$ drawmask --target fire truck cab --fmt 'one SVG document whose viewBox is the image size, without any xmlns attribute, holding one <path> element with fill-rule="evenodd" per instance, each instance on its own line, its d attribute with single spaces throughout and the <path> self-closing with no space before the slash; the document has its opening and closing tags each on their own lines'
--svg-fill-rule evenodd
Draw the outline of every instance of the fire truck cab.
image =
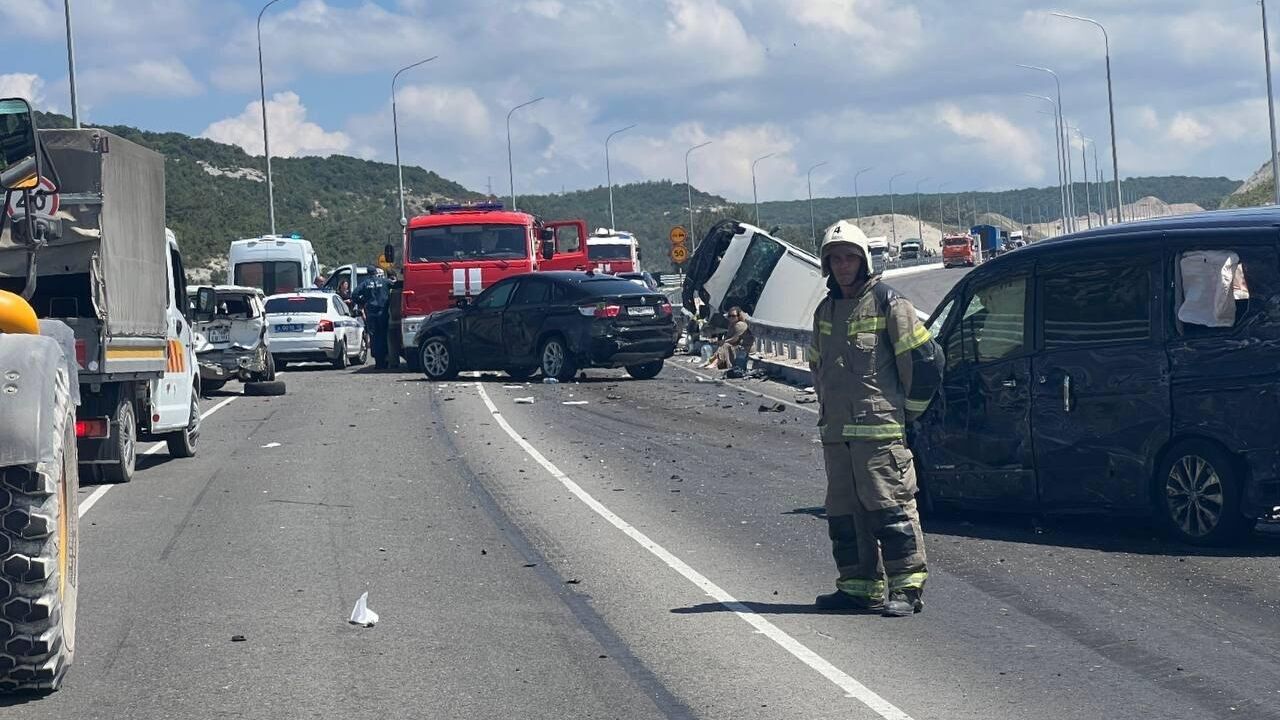
<svg viewBox="0 0 1280 720">
<path fill-rule="evenodd" d="M 599 228 L 588 240 L 588 253 L 590 268 L 597 271 L 613 274 L 625 272 L 636 272 L 640 270 L 639 244 L 635 236 L 628 232 Z"/>
<path fill-rule="evenodd" d="M 494 283 L 509 276 L 530 272 L 560 270 L 587 270 L 588 263 L 586 223 L 580 220 L 546 222 L 529 213 L 505 210 L 500 202 L 481 202 L 465 204 L 437 204 L 426 213 L 409 220 L 404 236 L 400 332 L 402 347 L 411 348 L 420 323 L 431 313 L 469 302 Z M 405 356 L 412 368 L 417 358 Z"/>
</svg>

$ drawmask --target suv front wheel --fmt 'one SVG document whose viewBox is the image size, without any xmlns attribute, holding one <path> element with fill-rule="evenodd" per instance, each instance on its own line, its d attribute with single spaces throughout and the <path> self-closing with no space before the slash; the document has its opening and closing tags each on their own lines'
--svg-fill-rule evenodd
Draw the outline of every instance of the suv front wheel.
<svg viewBox="0 0 1280 720">
<path fill-rule="evenodd" d="M 458 371 L 457 361 L 447 340 L 441 336 L 433 336 L 424 340 L 418 354 L 419 360 L 419 365 L 428 378 L 432 380 L 446 380 L 451 379 L 457 375 Z"/>
</svg>

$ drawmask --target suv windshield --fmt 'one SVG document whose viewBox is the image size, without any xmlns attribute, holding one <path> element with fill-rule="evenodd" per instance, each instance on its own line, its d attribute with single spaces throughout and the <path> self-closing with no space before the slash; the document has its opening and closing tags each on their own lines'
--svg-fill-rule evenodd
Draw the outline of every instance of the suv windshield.
<svg viewBox="0 0 1280 720">
<path fill-rule="evenodd" d="M 296 261 L 259 261 L 237 263 L 234 267 L 232 284 L 247 287 L 261 288 L 267 295 L 294 291 L 302 287 L 301 264 Z"/>
<path fill-rule="evenodd" d="M 471 259 L 523 259 L 528 257 L 529 245 L 527 241 L 528 231 L 524 225 L 464 224 L 460 225 L 419 228 L 411 230 L 409 254 L 412 262 L 445 261 L 455 261 Z"/>
<path fill-rule="evenodd" d="M 309 296 L 294 296 L 268 299 L 265 306 L 265 313 L 270 314 L 313 313 L 326 313 L 328 309 L 327 299 L 323 297 Z"/>
<path fill-rule="evenodd" d="M 620 244 L 588 244 L 588 257 L 592 260 L 611 260 L 630 259 L 632 249 L 630 245 Z"/>
</svg>

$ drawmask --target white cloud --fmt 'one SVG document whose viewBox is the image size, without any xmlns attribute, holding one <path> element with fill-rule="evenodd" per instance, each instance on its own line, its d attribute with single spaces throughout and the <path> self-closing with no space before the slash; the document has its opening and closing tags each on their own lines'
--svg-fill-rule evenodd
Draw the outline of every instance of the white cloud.
<svg viewBox="0 0 1280 720">
<path fill-rule="evenodd" d="M 82 74 L 81 91 L 89 102 L 96 104 L 110 98 L 125 96 L 172 98 L 192 97 L 203 92 L 203 87 L 181 60 L 171 57 L 162 59 L 142 60 L 122 66 L 90 68 Z"/>
<path fill-rule="evenodd" d="M 696 54 L 703 64 L 702 71 L 712 70 L 719 79 L 746 77 L 759 73 L 764 67 L 764 51 L 757 41 L 748 34 L 737 15 L 714 0 L 667 0 L 670 16 L 666 24 L 671 49 L 676 52 Z"/>
<path fill-rule="evenodd" d="M 0 97 L 17 97 L 25 99 L 35 107 L 42 107 L 44 103 L 44 82 L 38 75 L 25 73 L 12 73 L 10 74 L 0 74 Z"/>
<path fill-rule="evenodd" d="M 556 0 L 531 0 L 523 5 L 527 11 L 541 17 L 553 20 L 558 19 L 564 10 L 564 4 Z"/>
<path fill-rule="evenodd" d="M 1187 113 L 1179 113 L 1171 123 L 1168 132 L 1168 137 L 1172 141 L 1186 145 L 1202 145 L 1213 136 L 1213 131 L 1208 127 Z"/>
<path fill-rule="evenodd" d="M 709 140 L 712 144 L 690 155 L 690 177 L 695 187 L 741 202 L 750 202 L 752 198 L 751 161 L 770 153 L 774 156 L 757 164 L 757 190 L 761 200 L 791 197 L 804 186 L 803 174 L 798 174 L 796 164 L 790 155 L 796 144 L 796 138 L 785 129 L 769 124 L 737 126 L 710 131 L 700 123 L 687 123 L 676 127 L 664 136 L 622 136 L 615 143 L 613 153 L 615 182 L 619 176 L 618 165 L 626 165 L 638 174 L 638 178 L 667 178 L 684 182 L 684 153 L 693 146 Z"/>
<path fill-rule="evenodd" d="M 397 112 L 402 130 L 418 133 L 438 133 L 475 138 L 487 136 L 491 130 L 490 111 L 472 88 L 431 84 L 427 85 L 412 85 L 400 88 L 397 95 Z"/>
<path fill-rule="evenodd" d="M 290 92 L 276 93 L 266 105 L 273 144 L 272 156 L 291 157 L 309 155 L 325 156 L 349 151 L 352 146 L 351 139 L 345 133 L 325 131 L 320 125 L 307 120 L 307 111 L 297 94 Z M 203 131 L 201 137 L 242 147 L 252 155 L 260 155 L 263 144 L 261 110 L 261 102 L 251 102 L 239 116 L 216 121 Z"/>
<path fill-rule="evenodd" d="M 0 4 L 0 26 L 12 31 L 17 30 L 23 35 L 46 39 L 60 37 L 64 31 L 63 4 L 54 0 L 11 0 Z"/>
<path fill-rule="evenodd" d="M 1042 166 L 1043 154 L 1038 151 L 1030 134 L 1002 115 L 992 112 L 967 112 L 956 105 L 944 104 L 938 110 L 939 123 L 959 138 L 977 143 L 990 162 L 1006 171 L 1028 181 L 1042 181 L 1047 174 Z"/>
<path fill-rule="evenodd" d="M 884 0 L 806 0 L 797 4 L 793 10 L 795 19 L 800 25 L 825 31 L 836 36 L 845 36 L 837 41 L 842 47 L 851 49 L 859 61 L 877 69 L 886 70 L 907 59 L 921 47 L 923 39 L 923 26 L 919 11 L 912 5 L 903 6 Z"/>
</svg>

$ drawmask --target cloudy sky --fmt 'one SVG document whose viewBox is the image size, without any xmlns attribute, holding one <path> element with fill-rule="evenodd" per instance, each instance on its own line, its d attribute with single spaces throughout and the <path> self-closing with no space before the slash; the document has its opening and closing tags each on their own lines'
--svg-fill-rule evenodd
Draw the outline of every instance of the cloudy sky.
<svg viewBox="0 0 1280 720">
<path fill-rule="evenodd" d="M 899 190 L 925 177 L 921 190 L 995 189 L 1056 183 L 1052 121 L 1026 93 L 1054 94 L 1052 77 L 1014 67 L 1019 62 L 1057 69 L 1068 119 L 1109 154 L 1102 35 L 1095 27 L 1049 17 L 1052 8 L 1093 16 L 1107 25 L 1112 45 L 1121 175 L 1174 174 L 1249 176 L 1268 155 L 1266 96 L 1259 5 L 1250 0 L 605 0 L 282 0 L 268 10 L 262 25 L 273 155 L 346 154 L 392 161 L 390 79 L 397 68 L 434 54 L 440 59 L 400 77 L 401 157 L 482 191 L 490 180 L 499 195 L 507 188 L 505 121 L 509 108 L 537 96 L 546 100 L 516 113 L 512 126 L 518 190 L 544 192 L 598 186 L 605 182 L 604 139 L 611 130 L 637 123 L 611 143 L 614 182 L 684 177 L 684 150 L 699 142 L 713 142 L 693 156 L 693 184 L 739 201 L 751 199 L 750 158 L 776 153 L 759 165 L 760 199 L 804 197 L 806 168 L 825 161 L 813 174 L 815 196 L 852 194 L 855 171 L 873 165 L 858 183 L 863 193 L 885 192 L 890 175 L 905 171 Z M 254 20 L 264 0 L 74 0 L 81 114 L 89 121 L 187 133 L 238 144 L 262 154 Z M 46 109 L 69 111 L 62 0 L 0 0 L 0 20 L 12 48 L 0 70 L 0 96 L 24 95 Z"/>
</svg>

